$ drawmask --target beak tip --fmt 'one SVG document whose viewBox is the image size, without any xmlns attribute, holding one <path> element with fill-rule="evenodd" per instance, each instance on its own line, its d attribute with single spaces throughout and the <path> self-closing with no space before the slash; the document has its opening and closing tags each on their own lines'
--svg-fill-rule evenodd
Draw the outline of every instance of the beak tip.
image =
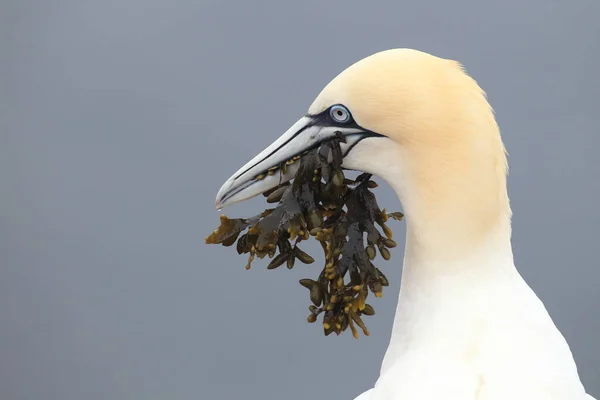
<svg viewBox="0 0 600 400">
<path fill-rule="evenodd" d="M 216 207 L 217 211 L 221 211 L 225 206 L 229 204 L 229 202 L 224 197 L 224 193 L 219 192 L 216 197 L 215 202 L 215 209 Z"/>
<path fill-rule="evenodd" d="M 215 207 L 219 212 L 225 206 L 229 203 L 226 198 L 226 196 L 229 190 L 233 184 L 233 179 L 231 178 L 224 183 L 218 192 L 216 196 L 215 203 Z"/>
</svg>

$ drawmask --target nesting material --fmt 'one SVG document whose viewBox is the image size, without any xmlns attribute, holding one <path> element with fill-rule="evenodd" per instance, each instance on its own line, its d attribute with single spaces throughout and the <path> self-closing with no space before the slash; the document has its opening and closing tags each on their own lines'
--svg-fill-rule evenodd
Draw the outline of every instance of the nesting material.
<svg viewBox="0 0 600 400">
<path fill-rule="evenodd" d="M 291 163 L 299 161 L 300 165 L 292 183 L 283 184 L 265 193 L 268 203 L 278 203 L 274 208 L 270 208 L 254 217 L 246 219 L 231 219 L 222 214 L 220 226 L 206 238 L 206 243 L 232 246 L 235 242 L 238 254 L 249 254 L 246 270 L 250 268 L 253 259 L 268 256 L 271 260 L 266 269 L 275 269 L 285 264 L 290 269 L 294 267 L 296 260 L 305 264 L 314 263 L 314 258 L 299 248 L 301 242 L 312 238 L 320 242 L 324 252 L 325 260 L 324 266 L 316 279 L 301 279 L 300 284 L 308 289 L 311 303 L 307 321 L 314 324 L 320 316 L 325 336 L 334 332 L 338 335 L 349 328 L 355 338 L 359 337 L 357 326 L 366 336 L 370 335 L 361 317 L 375 314 L 373 307 L 366 302 L 370 292 L 376 297 L 382 297 L 383 287 L 388 286 L 388 279 L 373 263 L 378 254 L 387 261 L 391 256 L 389 249 L 396 247 L 391 230 L 386 224 L 389 219 L 402 220 L 403 214 L 398 212 L 388 213 L 379 209 L 375 196 L 371 190 L 377 187 L 370 174 L 361 174 L 354 180 L 346 179 L 341 167 L 343 155 L 339 144 L 345 140 L 340 135 L 281 165 L 265 173 L 271 174 Z"/>
</svg>

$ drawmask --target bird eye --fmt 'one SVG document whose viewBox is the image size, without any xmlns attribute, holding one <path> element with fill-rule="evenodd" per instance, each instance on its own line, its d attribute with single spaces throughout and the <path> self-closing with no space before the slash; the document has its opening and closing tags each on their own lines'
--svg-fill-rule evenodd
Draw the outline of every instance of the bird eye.
<svg viewBox="0 0 600 400">
<path fill-rule="evenodd" d="M 347 108 L 341 105 L 335 105 L 331 107 L 330 111 L 330 115 L 333 120 L 340 123 L 346 123 L 350 121 L 351 117 L 351 115 Z"/>
</svg>

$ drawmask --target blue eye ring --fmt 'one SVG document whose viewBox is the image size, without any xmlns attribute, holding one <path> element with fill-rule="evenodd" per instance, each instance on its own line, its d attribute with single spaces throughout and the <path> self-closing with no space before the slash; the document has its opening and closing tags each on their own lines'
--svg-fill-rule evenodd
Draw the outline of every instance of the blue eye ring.
<svg viewBox="0 0 600 400">
<path fill-rule="evenodd" d="M 330 109 L 330 116 L 335 122 L 342 123 L 346 123 L 351 121 L 352 117 L 348 109 L 342 105 L 338 104 L 333 106 Z"/>
</svg>

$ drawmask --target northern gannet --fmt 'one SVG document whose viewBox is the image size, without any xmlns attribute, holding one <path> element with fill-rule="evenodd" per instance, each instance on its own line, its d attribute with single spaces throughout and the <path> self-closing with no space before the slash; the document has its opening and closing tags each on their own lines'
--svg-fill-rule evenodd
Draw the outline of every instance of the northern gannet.
<svg viewBox="0 0 600 400">
<path fill-rule="evenodd" d="M 218 208 L 252 197 L 292 178 L 295 171 L 292 167 L 284 176 L 268 176 L 261 180 L 253 179 L 272 167 L 341 132 L 347 139 L 343 167 L 378 175 L 394 189 L 403 206 L 407 228 L 401 288 L 390 342 L 375 386 L 356 399 L 365 400 L 592 400 L 581 383 L 571 351 L 540 300 L 521 277 L 514 265 L 511 244 L 511 210 L 506 186 L 507 166 L 506 153 L 494 115 L 483 91 L 458 62 L 410 49 L 393 49 L 374 54 L 350 66 L 331 81 L 319 94 L 303 117 L 278 139 L 229 178 L 218 192 L 216 203 Z"/>
</svg>

